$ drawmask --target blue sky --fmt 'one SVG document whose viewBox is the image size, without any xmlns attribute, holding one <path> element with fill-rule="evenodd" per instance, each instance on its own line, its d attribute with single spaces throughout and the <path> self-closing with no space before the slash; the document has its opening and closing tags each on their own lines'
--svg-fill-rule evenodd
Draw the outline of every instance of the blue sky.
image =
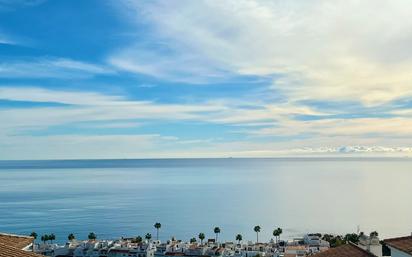
<svg viewBox="0 0 412 257">
<path fill-rule="evenodd" d="M 412 25 L 406 0 L 366 2 L 352 1 L 266 1 L 262 0 L 220 1 L 135 1 L 131 0 L 93 1 L 0 0 L 0 159 L 142 158 L 171 157 L 256 157 L 336 155 L 407 156 L 412 154 L 412 56 L 409 49 L 412 42 Z"/>
</svg>

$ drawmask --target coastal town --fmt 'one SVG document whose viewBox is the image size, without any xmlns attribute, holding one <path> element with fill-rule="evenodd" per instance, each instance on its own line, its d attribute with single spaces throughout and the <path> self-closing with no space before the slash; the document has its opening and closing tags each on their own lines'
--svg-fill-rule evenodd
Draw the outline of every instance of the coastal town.
<svg viewBox="0 0 412 257">
<path fill-rule="evenodd" d="M 241 234 L 234 236 L 235 241 L 226 241 L 222 242 L 219 240 L 220 228 L 215 226 L 214 232 L 216 237 L 206 239 L 204 232 L 199 234 L 197 238 L 192 238 L 188 241 L 184 241 L 174 238 L 162 242 L 159 238 L 160 223 L 155 223 L 156 239 L 152 239 L 152 235 L 148 233 L 144 237 L 121 238 L 113 240 L 98 239 L 96 233 L 90 233 L 87 240 L 77 240 L 74 234 L 69 234 L 65 244 L 57 244 L 52 241 L 56 239 L 54 234 L 38 236 L 35 232 L 28 236 L 0 233 L 0 257 L 39 257 L 43 256 L 58 257 L 165 257 L 169 256 L 206 257 L 303 257 L 307 256 L 326 257 L 382 257 L 386 256 L 399 257 L 412 257 L 412 235 L 403 237 L 380 240 L 377 231 L 368 234 L 361 232 L 357 234 L 353 233 L 343 236 L 328 234 L 312 233 L 306 234 L 301 237 L 281 241 L 282 228 L 278 228 L 273 231 L 273 238 L 268 242 L 259 242 L 260 226 L 253 227 L 256 234 L 256 241 L 244 241 Z"/>
</svg>

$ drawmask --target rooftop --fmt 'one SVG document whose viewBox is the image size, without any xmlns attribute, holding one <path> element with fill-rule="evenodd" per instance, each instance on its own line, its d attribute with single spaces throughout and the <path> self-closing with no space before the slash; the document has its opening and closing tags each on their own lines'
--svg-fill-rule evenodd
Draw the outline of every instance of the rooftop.
<svg viewBox="0 0 412 257">
<path fill-rule="evenodd" d="M 406 253 L 410 255 L 412 255 L 412 236 L 409 236 L 405 237 L 401 237 L 389 239 L 384 240 L 385 244 L 391 247 Z"/>
<path fill-rule="evenodd" d="M 33 237 L 25 236 L 10 234 L 0 233 L 0 244 L 2 244 L 20 249 L 22 249 L 26 247 L 32 243 L 34 239 Z"/>
<path fill-rule="evenodd" d="M 31 252 L 27 252 L 23 250 L 7 245 L 0 243 L 0 257 L 12 257 L 10 256 L 17 257 L 42 257 L 42 255 L 39 255 Z"/>
<path fill-rule="evenodd" d="M 31 252 L 27 252 L 23 250 L 21 250 L 29 245 L 33 242 L 33 238 L 31 237 L 17 235 L 0 233 L 0 257 L 12 257 L 10 256 L 17 257 L 40 257 L 42 256 Z"/>
<path fill-rule="evenodd" d="M 320 253 L 314 255 L 314 256 L 319 257 L 374 257 L 376 256 L 352 244 L 346 244 L 335 248 L 330 248 L 330 249 Z"/>
</svg>

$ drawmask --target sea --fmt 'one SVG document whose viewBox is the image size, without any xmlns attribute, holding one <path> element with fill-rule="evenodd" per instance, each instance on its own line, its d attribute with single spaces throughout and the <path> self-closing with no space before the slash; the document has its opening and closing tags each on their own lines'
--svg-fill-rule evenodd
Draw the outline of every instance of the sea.
<svg viewBox="0 0 412 257">
<path fill-rule="evenodd" d="M 148 159 L 126 160 L 67 160 L 45 161 L 0 161 L 0 232 L 29 235 L 34 230 L 38 235 L 54 233 L 59 243 L 65 243 L 68 234 L 73 233 L 79 239 L 86 239 L 89 232 L 93 232 L 101 239 L 111 239 L 140 236 L 150 233 L 155 237 L 156 231 L 152 224 L 158 222 L 162 224 L 159 235 L 161 240 L 167 240 L 173 236 L 179 239 L 188 240 L 202 232 L 209 238 L 214 238 L 213 227 L 221 227 L 220 240 L 234 241 L 236 234 L 242 234 L 245 240 L 256 240 L 256 233 L 252 230 L 255 225 L 260 225 L 259 241 L 268 241 L 272 236 L 272 231 L 278 227 L 283 229 L 282 239 L 298 238 L 307 233 L 328 233 L 339 234 L 378 231 L 381 238 L 410 235 L 412 231 L 412 160 L 407 158 L 287 158 L 257 159 L 226 158 L 222 159 Z"/>
</svg>

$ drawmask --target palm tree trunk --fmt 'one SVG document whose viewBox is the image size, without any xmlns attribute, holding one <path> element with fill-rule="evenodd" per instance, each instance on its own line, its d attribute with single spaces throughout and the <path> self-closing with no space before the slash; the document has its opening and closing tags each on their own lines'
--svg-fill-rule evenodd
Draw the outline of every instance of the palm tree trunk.
<svg viewBox="0 0 412 257">
<path fill-rule="evenodd" d="M 159 240 L 159 229 L 157 229 L 157 240 Z"/>
</svg>

